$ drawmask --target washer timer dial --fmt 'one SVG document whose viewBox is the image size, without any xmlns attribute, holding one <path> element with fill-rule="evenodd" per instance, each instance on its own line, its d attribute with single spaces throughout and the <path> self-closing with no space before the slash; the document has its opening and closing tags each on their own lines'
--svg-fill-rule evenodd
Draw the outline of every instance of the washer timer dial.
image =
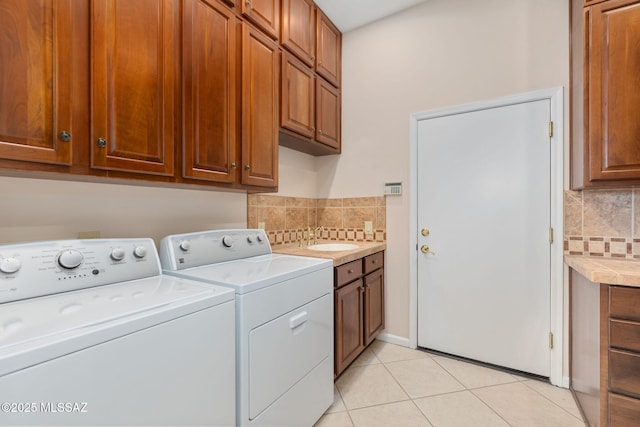
<svg viewBox="0 0 640 427">
<path fill-rule="evenodd" d="M 4 258 L 0 260 L 0 272 L 9 274 L 17 272 L 21 266 L 21 262 L 19 259 L 12 257 L 7 257 L 9 258 Z"/>
<path fill-rule="evenodd" d="M 83 257 L 81 253 L 75 250 L 66 250 L 61 253 L 58 258 L 58 263 L 62 268 L 69 269 L 73 269 L 78 267 L 83 261 Z"/>
</svg>

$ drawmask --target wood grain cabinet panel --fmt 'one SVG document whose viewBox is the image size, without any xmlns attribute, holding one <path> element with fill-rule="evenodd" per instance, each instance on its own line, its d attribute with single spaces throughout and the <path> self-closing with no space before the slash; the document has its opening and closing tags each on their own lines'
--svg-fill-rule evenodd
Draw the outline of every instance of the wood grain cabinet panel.
<svg viewBox="0 0 640 427">
<path fill-rule="evenodd" d="M 350 284 L 340 288 L 335 291 L 335 328 L 337 332 L 335 336 L 335 370 L 337 374 L 342 372 L 365 348 L 363 331 L 364 311 L 364 304 L 362 296 L 363 290 L 362 279 L 358 279 Z"/>
<path fill-rule="evenodd" d="M 0 158 L 43 163 L 70 165 L 72 161 L 72 144 L 85 141 L 86 137 L 75 133 L 72 108 L 77 108 L 72 95 L 73 80 L 81 78 L 81 71 L 75 66 L 77 55 L 88 55 L 78 45 L 74 35 L 75 21 L 82 18 L 71 0 L 45 0 L 39 1 L 3 0 L 0 5 Z"/>
<path fill-rule="evenodd" d="M 239 24 L 233 12 L 216 0 L 184 0 L 183 23 L 183 55 L 182 68 L 183 90 L 183 141 L 183 177 L 227 183 L 231 183 L 237 181 L 237 131 L 236 124 L 238 115 L 236 98 L 239 94 L 237 90 L 237 73 L 236 58 L 240 47 L 238 35 Z"/>
<path fill-rule="evenodd" d="M 242 184 L 269 187 L 277 187 L 278 164 L 279 94 L 280 66 L 280 54 L 277 44 L 249 25 L 244 22 L 242 41 Z"/>
<path fill-rule="evenodd" d="M 236 0 L 240 2 L 241 14 L 254 24 L 270 37 L 274 39 L 278 38 L 280 30 L 280 22 L 281 0 Z"/>
<path fill-rule="evenodd" d="M 312 70 L 307 66 L 297 59 L 291 54 L 286 51 L 282 53 L 282 84 L 281 107 L 281 127 L 285 128 L 309 138 L 314 138 L 315 134 L 315 104 L 316 78 Z"/>
<path fill-rule="evenodd" d="M 613 393 L 608 393 L 608 399 L 610 411 L 608 420 L 609 422 L 608 426 L 617 427 L 621 427 L 634 426 L 638 425 L 638 420 L 640 420 L 640 400 L 618 395 Z"/>
<path fill-rule="evenodd" d="M 611 349 L 609 353 L 609 383 L 610 391 L 628 395 L 633 397 L 640 398 L 640 355 L 635 353 Z"/>
<path fill-rule="evenodd" d="M 316 117 L 316 140 L 335 149 L 338 154 L 341 150 L 341 92 L 321 78 L 316 78 L 316 107 L 315 111 Z"/>
<path fill-rule="evenodd" d="M 316 41 L 316 7 L 313 0 L 282 0 L 282 10 L 281 45 L 294 54 L 304 63 L 309 67 L 313 67 L 315 63 Z"/>
<path fill-rule="evenodd" d="M 586 3 L 584 13 L 580 13 L 583 5 L 582 0 L 572 0 L 572 27 L 572 126 L 572 184 L 573 188 L 640 184 L 640 84 L 640 22 L 640 0 L 613 0 Z"/>
<path fill-rule="evenodd" d="M 319 8 L 316 15 L 317 28 L 316 45 L 316 62 L 315 66 L 316 72 L 336 87 L 340 87 L 341 81 L 342 34 L 337 28 Z"/>
<path fill-rule="evenodd" d="M 640 323 L 621 320 L 616 320 L 612 319 L 609 321 L 610 327 L 609 335 L 611 347 L 639 352 L 640 354 Z"/>
<path fill-rule="evenodd" d="M 92 168 L 150 174 L 172 176 L 174 172 L 174 154 L 176 110 L 176 93 L 179 62 L 178 57 L 178 23 L 179 9 L 175 0 L 138 0 L 134 1 L 94 0 L 91 2 L 92 102 L 91 155 Z"/>
<path fill-rule="evenodd" d="M 364 277 L 364 315 L 365 319 L 364 324 L 364 342 L 365 346 L 370 344 L 384 327 L 384 269 L 380 268 L 374 272 L 369 274 Z"/>
<path fill-rule="evenodd" d="M 384 328 L 385 321 L 384 306 L 384 250 L 338 266 L 334 268 L 335 302 L 335 317 L 334 321 L 335 331 L 335 377 L 339 376 L 364 350 L 377 336 Z"/>
</svg>

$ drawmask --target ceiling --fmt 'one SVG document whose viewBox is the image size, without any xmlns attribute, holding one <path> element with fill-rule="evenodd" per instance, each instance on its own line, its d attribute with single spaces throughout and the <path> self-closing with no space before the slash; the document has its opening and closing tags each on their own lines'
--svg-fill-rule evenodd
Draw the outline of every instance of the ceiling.
<svg viewBox="0 0 640 427">
<path fill-rule="evenodd" d="M 422 3 L 427 0 L 315 0 L 315 2 L 339 29 L 344 33 L 364 25 L 395 13 L 420 3 Z"/>
</svg>

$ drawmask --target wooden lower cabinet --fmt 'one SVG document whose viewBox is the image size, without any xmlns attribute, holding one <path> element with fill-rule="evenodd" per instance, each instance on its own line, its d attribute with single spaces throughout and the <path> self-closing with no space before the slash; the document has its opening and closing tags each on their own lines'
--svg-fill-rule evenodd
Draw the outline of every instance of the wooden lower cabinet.
<svg viewBox="0 0 640 427">
<path fill-rule="evenodd" d="M 365 348 L 363 329 L 364 316 L 362 292 L 363 292 L 362 281 L 363 280 L 359 279 L 335 291 L 335 329 L 336 333 L 335 338 L 335 370 L 336 376 L 344 370 Z"/>
<path fill-rule="evenodd" d="M 334 268 L 335 270 L 335 299 L 334 303 L 335 317 L 335 377 L 339 376 L 364 350 L 376 337 L 384 327 L 384 270 L 383 266 L 384 252 L 379 252 Z"/>
<path fill-rule="evenodd" d="M 593 283 L 571 269 L 571 325 L 570 368 L 571 388 L 589 426 L 610 427 L 640 426 L 640 288 Z"/>
</svg>

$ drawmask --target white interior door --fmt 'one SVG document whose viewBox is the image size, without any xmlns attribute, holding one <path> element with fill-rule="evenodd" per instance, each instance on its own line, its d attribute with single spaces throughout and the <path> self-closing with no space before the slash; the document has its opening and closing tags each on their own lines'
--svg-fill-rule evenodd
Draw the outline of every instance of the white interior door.
<svg viewBox="0 0 640 427">
<path fill-rule="evenodd" d="M 550 190 L 550 140 L 548 129 L 551 113 L 551 102 L 547 99 L 420 120 L 418 124 L 418 186 L 417 217 L 419 229 L 428 229 L 428 236 L 418 235 L 418 246 L 427 245 L 433 253 L 418 252 L 418 341 L 419 346 L 548 377 L 550 373 L 550 350 L 549 346 L 551 281 L 549 228 L 551 219 Z"/>
</svg>

